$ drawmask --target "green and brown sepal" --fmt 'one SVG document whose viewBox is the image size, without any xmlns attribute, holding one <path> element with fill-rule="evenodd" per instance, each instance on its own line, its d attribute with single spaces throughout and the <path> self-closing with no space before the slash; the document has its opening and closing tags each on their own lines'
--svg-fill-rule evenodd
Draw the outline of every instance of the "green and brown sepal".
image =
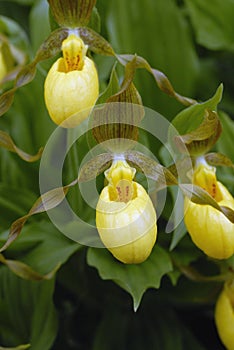
<svg viewBox="0 0 234 350">
<path fill-rule="evenodd" d="M 62 27 L 73 28 L 81 26 L 86 26 L 89 22 L 92 11 L 96 3 L 96 0 L 48 0 L 49 5 L 54 18 L 58 25 Z"/>
</svg>

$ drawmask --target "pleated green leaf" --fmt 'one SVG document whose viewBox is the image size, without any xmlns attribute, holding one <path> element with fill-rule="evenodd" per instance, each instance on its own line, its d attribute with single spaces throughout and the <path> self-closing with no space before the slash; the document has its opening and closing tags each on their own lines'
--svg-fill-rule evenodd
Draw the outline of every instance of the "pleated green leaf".
<svg viewBox="0 0 234 350">
<path fill-rule="evenodd" d="M 172 270 L 172 265 L 169 256 L 164 249 L 163 249 L 156 244 L 149 258 L 144 262 L 140 264 L 128 265 L 123 264 L 114 259 L 112 255 L 105 249 L 101 249 L 89 248 L 87 257 L 88 265 L 96 267 L 102 279 L 107 280 L 112 280 L 129 293 L 130 293 L 133 299 L 134 309 L 136 311 L 140 304 L 143 295 L 148 288 L 154 288 L 158 289 L 160 287 L 161 279 L 167 273 Z"/>
<path fill-rule="evenodd" d="M 0 252 L 5 251 L 19 235 L 21 232 L 26 222 L 31 216 L 36 214 L 41 213 L 54 208 L 62 202 L 66 195 L 70 187 L 73 187 L 78 182 L 78 178 L 68 185 L 60 188 L 56 188 L 51 190 L 39 197 L 30 210 L 27 214 L 21 217 L 12 223 L 10 229 L 8 238 L 5 244 L 1 247 Z"/>
<path fill-rule="evenodd" d="M 192 38 L 192 34 L 185 13 L 175 0 L 145 0 L 143 5 L 142 0 L 129 1 L 123 0 L 109 0 L 108 6 L 106 12 L 106 21 L 103 15 L 108 32 L 108 37 L 113 46 L 114 50 L 119 53 L 129 53 L 144 57 L 149 63 L 151 67 L 154 67 L 165 74 L 169 79 L 176 91 L 185 96 L 195 96 L 195 80 L 199 70 L 199 63 Z M 180 103 L 175 100 L 170 98 L 155 87 L 155 83 L 148 73 L 138 71 L 136 77 L 135 84 L 141 95 L 145 105 L 152 107 L 164 116 L 170 116 L 170 118 L 181 109 Z"/>
<path fill-rule="evenodd" d="M 14 348 L 18 344 L 30 344 L 31 348 L 35 350 L 50 350 L 57 333 L 58 323 L 56 312 L 53 301 L 54 285 L 54 279 L 47 281 L 36 282 L 22 279 L 13 274 L 4 266 L 0 268 L 0 277 L 1 281 L 0 288 L 0 318 L 1 340 L 2 344 L 6 347 Z"/>
<path fill-rule="evenodd" d="M 216 111 L 218 103 L 221 101 L 222 97 L 223 89 L 223 85 L 221 84 L 216 91 L 213 97 L 206 101 L 205 102 L 197 103 L 181 111 L 172 121 L 173 126 L 176 128 L 180 135 L 182 135 L 188 133 L 193 130 L 194 130 L 202 123 L 205 113 L 206 110 Z M 169 135 L 169 140 L 170 138 L 170 133 Z"/>
<path fill-rule="evenodd" d="M 14 273 L 18 276 L 24 279 L 29 280 L 35 281 L 48 280 L 54 277 L 55 273 L 56 273 L 60 266 L 61 265 L 57 265 L 52 271 L 47 274 L 43 275 L 35 271 L 28 265 L 20 261 L 9 259 L 5 259 L 3 255 L 1 253 L 0 256 L 0 262 L 5 265 Z"/>
<path fill-rule="evenodd" d="M 201 0 L 185 0 L 186 5 L 193 24 L 196 36 L 197 42 L 205 47 L 209 49 L 216 50 L 233 50 L 234 48 L 233 38 L 234 26 L 233 20 L 234 6 L 234 2 L 231 0 L 213 0 L 212 3 Z"/>
</svg>

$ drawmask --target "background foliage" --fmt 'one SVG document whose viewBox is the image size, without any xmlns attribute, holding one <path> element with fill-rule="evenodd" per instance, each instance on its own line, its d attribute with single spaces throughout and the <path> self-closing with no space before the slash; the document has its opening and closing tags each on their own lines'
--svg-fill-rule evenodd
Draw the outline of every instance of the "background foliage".
<svg viewBox="0 0 234 350">
<path fill-rule="evenodd" d="M 107 250 L 82 247 L 61 234 L 50 222 L 45 213 L 30 218 L 20 236 L 4 254 L 5 258 L 25 262 L 40 274 L 47 274 L 60 264 L 57 274 L 51 280 L 31 281 L 18 277 L 5 265 L 0 265 L 0 345 L 8 348 L 30 343 L 33 350 L 60 349 L 104 350 L 109 349 L 135 349 L 194 350 L 223 349 L 216 332 L 213 317 L 214 304 L 221 287 L 221 283 L 194 281 L 174 266 L 191 264 L 204 274 L 211 275 L 219 273 L 219 266 L 199 251 L 191 242 L 183 227 L 172 234 L 165 234 L 165 227 L 174 199 L 173 192 L 168 194 L 167 205 L 158 223 L 159 239 L 149 259 L 141 265 L 126 266 L 114 260 Z M 167 75 L 177 92 L 204 102 L 213 96 L 220 83 L 224 84 L 223 98 L 219 105 L 223 133 L 215 148 L 234 160 L 233 140 L 234 134 L 233 72 L 234 0 L 215 0 L 210 4 L 201 0 L 107 0 L 97 0 L 97 7 L 101 20 L 101 34 L 111 42 L 116 52 L 138 54 L 147 59 L 151 66 L 161 70 Z M 55 127 L 46 111 L 43 95 L 43 83 L 52 60 L 39 64 L 35 79 L 28 85 L 18 90 L 12 107 L 0 120 L 0 129 L 8 132 L 19 147 L 32 155 L 45 145 Z M 0 148 L 0 241 L 2 246 L 5 241 L 10 224 L 17 218 L 26 214 L 36 199 L 40 195 L 38 181 L 39 163 L 26 163 L 15 154 Z M 15 45 L 26 53 L 28 60 L 32 59 L 38 47 L 51 32 L 47 0 L 16 0 L 12 1 L 0 1 L 0 31 L 8 36 Z M 141 94 L 145 106 L 153 108 L 171 121 L 184 107 L 158 89 L 152 77 L 145 71 L 139 70 L 134 81 Z M 107 86 L 114 59 L 94 54 L 94 59 L 97 64 L 102 92 Z M 144 142 L 166 166 L 166 153 L 147 135 L 142 135 Z M 223 168 L 217 174 L 234 194 L 233 173 Z M 69 168 L 65 177 L 69 180 L 74 178 L 73 170 Z M 120 82 L 123 73 L 121 67 L 116 67 Z M 177 121 L 178 127 L 182 126 L 184 119 Z M 93 219 L 91 211 L 84 215 Z M 82 148 L 81 158 L 88 148 Z M 233 266 L 233 258 L 226 265 Z M 75 195 L 71 193 L 70 200 L 74 200 Z M 95 28 L 99 26 L 96 17 Z M 27 345 L 18 348 L 26 349 Z"/>
</svg>

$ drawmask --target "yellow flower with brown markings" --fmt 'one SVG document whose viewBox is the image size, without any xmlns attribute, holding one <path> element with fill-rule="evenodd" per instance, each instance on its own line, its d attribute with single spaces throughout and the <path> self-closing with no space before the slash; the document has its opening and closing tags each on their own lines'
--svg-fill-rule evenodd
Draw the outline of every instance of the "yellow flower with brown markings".
<svg viewBox="0 0 234 350">
<path fill-rule="evenodd" d="M 101 240 L 108 250 L 112 253 L 115 258 L 124 263 L 129 264 L 136 264 L 145 261 L 149 256 L 155 243 L 157 234 L 156 217 L 155 209 L 149 196 L 143 187 L 133 180 L 135 173 L 135 169 L 131 168 L 125 161 L 120 160 L 113 163 L 111 167 L 105 174 L 109 183 L 101 192 L 96 209 L 96 224 Z"/>
<path fill-rule="evenodd" d="M 226 259 L 233 255 L 234 251 L 234 224 L 227 219 L 225 215 L 216 209 L 209 205 L 202 205 L 194 203 L 187 198 L 185 198 L 184 219 L 187 229 L 193 241 L 204 253 L 213 258 L 220 259 Z M 227 189 L 221 182 L 217 181 L 215 169 L 207 164 L 201 164 L 194 170 L 193 183 L 201 187 L 209 193 L 216 201 L 221 206 L 225 206 L 234 209 L 234 199 Z"/>
<path fill-rule="evenodd" d="M 63 57 L 60 58 L 54 63 L 49 71 L 45 81 L 44 92 L 46 106 L 52 120 L 57 124 L 67 128 L 74 127 L 80 124 L 85 119 L 88 117 L 98 97 L 99 89 L 98 74 L 94 62 L 89 58 L 86 55 L 87 48 L 81 38 L 72 33 L 63 41 L 62 46 Z"/>
<path fill-rule="evenodd" d="M 234 350 L 234 287 L 233 283 L 226 283 L 224 287 L 217 300 L 215 310 L 215 321 L 218 333 L 220 338 L 222 342 L 228 350 Z"/>
</svg>

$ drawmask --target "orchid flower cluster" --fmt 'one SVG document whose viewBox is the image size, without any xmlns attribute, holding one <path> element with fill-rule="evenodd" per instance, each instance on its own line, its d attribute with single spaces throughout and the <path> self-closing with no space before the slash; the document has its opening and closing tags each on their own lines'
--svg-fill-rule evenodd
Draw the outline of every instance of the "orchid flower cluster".
<svg viewBox="0 0 234 350">
<path fill-rule="evenodd" d="M 100 194 L 96 208 L 96 226 L 101 241 L 104 245 L 117 260 L 125 264 L 140 264 L 148 259 L 156 242 L 157 236 L 157 214 L 151 198 L 143 186 L 134 179 L 139 168 L 138 165 L 146 170 L 146 175 L 154 179 L 158 176 L 158 171 L 163 169 L 165 186 L 178 185 L 184 193 L 184 222 L 194 244 L 210 258 L 222 260 L 230 258 L 234 253 L 234 198 L 225 186 L 216 177 L 216 165 L 229 165 L 229 160 L 224 156 L 207 153 L 215 144 L 221 133 L 221 125 L 216 110 L 204 109 L 203 121 L 198 128 L 187 134 L 175 138 L 175 145 L 180 149 L 182 143 L 187 149 L 193 162 L 193 170 L 190 180 L 190 195 L 185 191 L 186 187 L 179 183 L 175 173 L 151 160 L 143 158 L 143 168 L 135 156 L 135 161 L 131 162 L 131 146 L 126 157 L 124 152 L 116 153 L 111 150 L 111 163 L 104 170 L 106 184 Z M 158 76 L 142 58 L 129 55 L 117 55 L 106 41 L 86 26 L 95 2 L 90 1 L 90 8 L 84 7 L 83 15 L 71 11 L 63 14 L 64 8 L 61 1 L 49 1 L 55 19 L 61 27 L 39 52 L 34 63 L 28 68 L 32 78 L 36 64 L 42 59 L 48 58 L 45 53 L 48 48 L 54 53 L 52 49 L 57 38 L 56 52 L 62 52 L 62 57 L 58 58 L 50 69 L 45 80 L 44 91 L 45 102 L 49 115 L 55 124 L 68 129 L 77 127 L 90 116 L 99 97 L 99 83 L 98 72 L 93 59 L 89 57 L 89 50 L 99 53 L 115 56 L 125 69 L 125 74 L 120 90 L 106 99 L 103 114 L 97 113 L 99 120 L 93 131 L 94 137 L 98 143 L 112 139 L 137 141 L 139 126 L 144 113 L 137 116 L 130 113 L 134 126 L 113 115 L 111 103 L 126 103 L 142 107 L 141 98 L 133 82 L 135 70 L 144 67 L 153 74 L 156 81 L 162 90 L 168 91 L 168 84 L 166 77 Z M 215 312 L 215 319 L 220 337 L 228 350 L 234 349 L 234 278 L 227 282 L 218 299 Z M 175 93 L 171 86 L 169 93 L 186 105 L 195 106 L 197 102 Z M 7 66 L 0 51 L 0 61 L 1 65 L 0 78 L 5 77 Z M 16 87 L 20 87 L 24 71 L 18 75 Z M 81 22 L 77 25 L 77 16 Z M 112 121 L 117 118 L 116 124 Z M 99 167 L 103 170 L 103 164 Z"/>
</svg>

